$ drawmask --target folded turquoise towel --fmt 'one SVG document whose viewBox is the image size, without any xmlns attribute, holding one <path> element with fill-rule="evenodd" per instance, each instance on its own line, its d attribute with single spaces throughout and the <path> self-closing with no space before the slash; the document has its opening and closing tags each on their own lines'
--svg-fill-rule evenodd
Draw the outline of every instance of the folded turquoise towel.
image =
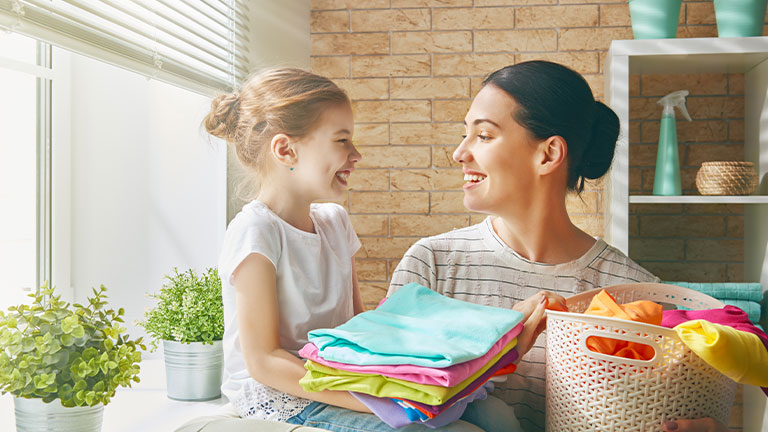
<svg viewBox="0 0 768 432">
<path fill-rule="evenodd" d="M 446 297 L 418 284 L 411 283 L 402 287 L 376 309 L 359 314 L 334 329 L 319 329 L 310 331 L 307 338 L 318 347 L 320 356 L 327 360 L 358 365 L 377 365 L 408 364 L 431 367 L 445 367 L 474 359 L 485 354 L 497 340 L 522 321 L 522 314 L 512 310 L 474 304 Z"/>
<path fill-rule="evenodd" d="M 680 282 L 663 282 L 667 284 L 671 284 L 695 290 L 723 301 L 726 299 L 735 300 L 742 300 L 760 303 L 763 297 L 762 288 L 760 283 L 702 283 Z"/>
<path fill-rule="evenodd" d="M 759 303 L 748 301 L 740 300 L 720 299 L 723 303 L 737 307 L 743 310 L 747 314 L 748 318 L 751 322 L 756 324 L 760 321 L 761 313 L 761 306 Z M 689 308 L 685 308 L 681 306 L 678 306 L 678 309 L 686 310 L 690 310 Z"/>
</svg>

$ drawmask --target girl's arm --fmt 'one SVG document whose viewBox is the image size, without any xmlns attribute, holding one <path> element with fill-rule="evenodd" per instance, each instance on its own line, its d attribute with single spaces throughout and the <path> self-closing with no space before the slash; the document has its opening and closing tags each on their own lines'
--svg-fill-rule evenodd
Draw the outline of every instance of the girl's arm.
<svg viewBox="0 0 768 432">
<path fill-rule="evenodd" d="M 305 392 L 298 382 L 305 374 L 303 362 L 281 347 L 279 341 L 279 314 L 276 283 L 276 273 L 273 264 L 261 254 L 250 254 L 235 270 L 235 282 L 237 313 L 240 330 L 240 341 L 247 369 L 252 378 L 261 383 L 286 393 L 308 399 L 363 412 L 371 412 L 368 408 L 346 391 Z"/>
<path fill-rule="evenodd" d="M 364 307 L 356 273 L 355 261 L 354 257 L 351 258 L 352 272 L 353 296 L 353 310 L 355 315 L 364 312 Z"/>
</svg>

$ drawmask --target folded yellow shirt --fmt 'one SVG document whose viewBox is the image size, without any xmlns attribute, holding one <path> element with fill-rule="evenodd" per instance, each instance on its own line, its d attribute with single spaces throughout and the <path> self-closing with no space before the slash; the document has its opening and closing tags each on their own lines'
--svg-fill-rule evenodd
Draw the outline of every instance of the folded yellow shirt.
<svg viewBox="0 0 768 432">
<path fill-rule="evenodd" d="M 416 383 L 404 380 L 384 376 L 377 374 L 368 374 L 346 371 L 327 366 L 308 360 L 305 364 L 307 372 L 299 382 L 304 390 L 309 391 L 336 390 L 353 391 L 381 397 L 406 399 L 430 405 L 441 405 L 472 383 L 494 365 L 502 357 L 516 346 L 517 338 L 511 341 L 485 365 L 478 371 L 455 386 L 449 387 Z"/>
<path fill-rule="evenodd" d="M 768 351 L 757 335 L 751 333 L 738 330 L 728 326 L 712 323 L 705 320 L 692 320 L 677 325 L 674 329 L 683 342 L 706 362 L 738 383 L 754 385 L 762 387 L 768 386 Z"/>
</svg>

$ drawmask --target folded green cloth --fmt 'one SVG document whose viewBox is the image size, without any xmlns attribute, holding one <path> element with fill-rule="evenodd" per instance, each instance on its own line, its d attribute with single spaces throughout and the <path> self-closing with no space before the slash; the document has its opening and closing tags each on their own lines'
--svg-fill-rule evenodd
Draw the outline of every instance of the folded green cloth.
<svg viewBox="0 0 768 432">
<path fill-rule="evenodd" d="M 305 391 L 337 390 L 358 392 L 380 397 L 405 399 L 431 405 L 441 405 L 479 378 L 505 355 L 515 347 L 518 339 L 513 339 L 498 353 L 476 372 L 453 387 L 447 387 L 418 383 L 379 375 L 345 371 L 308 360 L 304 363 L 308 373 L 298 381 Z"/>
<path fill-rule="evenodd" d="M 725 302 L 726 299 L 731 300 L 739 300 L 760 303 L 763 298 L 762 288 L 760 283 L 735 283 L 731 282 L 713 283 L 672 282 L 664 281 L 663 283 L 675 285 L 695 290 Z"/>
</svg>

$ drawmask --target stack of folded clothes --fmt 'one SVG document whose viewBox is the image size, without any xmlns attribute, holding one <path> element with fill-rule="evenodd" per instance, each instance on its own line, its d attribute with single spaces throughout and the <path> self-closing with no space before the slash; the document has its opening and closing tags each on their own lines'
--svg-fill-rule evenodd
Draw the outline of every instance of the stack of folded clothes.
<svg viewBox="0 0 768 432">
<path fill-rule="evenodd" d="M 349 391 L 385 422 L 396 429 L 411 423 L 420 423 L 433 428 L 444 426 L 460 418 L 469 402 L 485 398 L 492 385 L 488 382 L 491 377 L 513 373 L 518 355 L 516 348 L 517 337 L 522 329 L 522 314 L 512 310 L 468 303 L 443 296 L 425 287 L 413 283 L 404 286 L 374 310 L 362 313 L 333 329 L 319 329 L 309 332 L 309 343 L 298 352 L 306 360 L 307 373 L 299 382 L 306 391 L 338 390 Z"/>
<path fill-rule="evenodd" d="M 678 282 L 663 282 L 670 284 L 692 289 L 715 298 L 728 305 L 737 307 L 745 312 L 752 323 L 759 323 L 761 316 L 761 302 L 763 297 L 762 288 L 760 283 L 704 283 Z"/>
</svg>

